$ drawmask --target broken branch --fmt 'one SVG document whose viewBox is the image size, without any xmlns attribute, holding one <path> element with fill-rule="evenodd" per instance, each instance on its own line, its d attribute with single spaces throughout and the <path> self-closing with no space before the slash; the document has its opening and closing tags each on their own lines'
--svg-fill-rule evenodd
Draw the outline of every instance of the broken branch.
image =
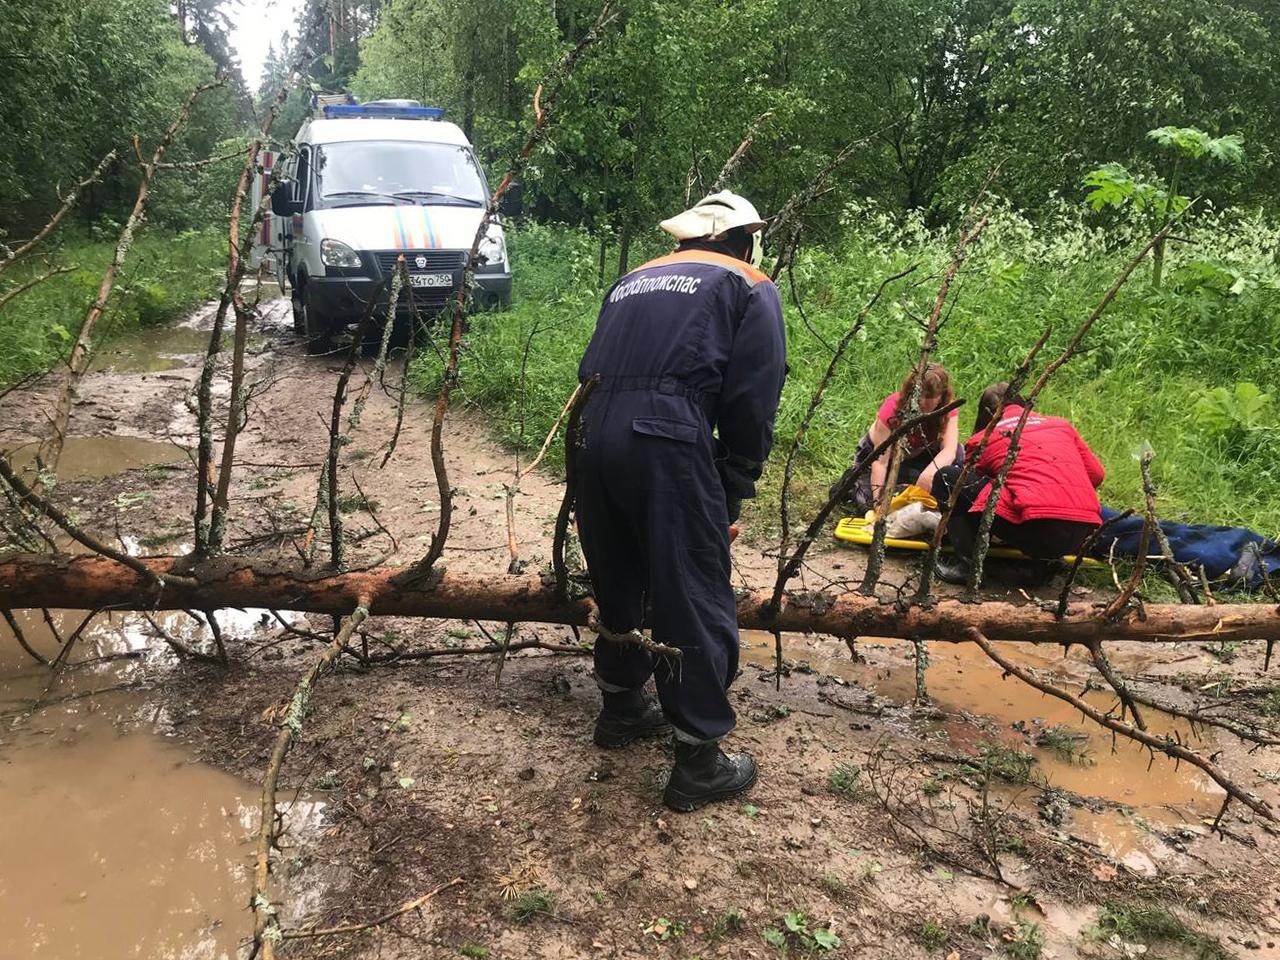
<svg viewBox="0 0 1280 960">
<path fill-rule="evenodd" d="M 294 738 L 299 734 L 308 711 L 315 685 L 346 644 L 355 630 L 369 614 L 366 598 L 362 597 L 336 634 L 332 642 L 299 681 L 284 716 L 280 722 L 275 744 L 265 773 L 260 805 L 260 816 L 251 906 L 255 918 L 252 955 L 256 956 L 260 949 L 264 960 L 273 960 L 277 941 L 281 935 L 275 910 L 268 897 L 271 850 L 277 836 L 275 795 L 282 765 Z"/>
</svg>

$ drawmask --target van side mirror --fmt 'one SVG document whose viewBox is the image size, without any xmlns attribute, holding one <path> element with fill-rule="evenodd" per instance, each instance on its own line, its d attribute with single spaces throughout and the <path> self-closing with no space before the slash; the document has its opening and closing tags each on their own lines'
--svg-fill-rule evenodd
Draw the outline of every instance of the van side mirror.
<svg viewBox="0 0 1280 960">
<path fill-rule="evenodd" d="M 512 217 L 521 215 L 523 207 L 523 188 L 522 183 L 513 180 L 499 202 L 499 213 Z"/>
<path fill-rule="evenodd" d="M 288 183 L 282 183 L 272 192 L 271 203 L 272 213 L 277 216 L 288 217 L 301 211 L 301 204 L 295 201 L 292 196 L 292 185 Z"/>
</svg>

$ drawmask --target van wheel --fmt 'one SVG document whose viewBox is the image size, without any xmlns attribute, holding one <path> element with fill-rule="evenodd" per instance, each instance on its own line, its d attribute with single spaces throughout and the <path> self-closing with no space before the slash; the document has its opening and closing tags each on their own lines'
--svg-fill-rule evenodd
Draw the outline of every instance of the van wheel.
<svg viewBox="0 0 1280 960">
<path fill-rule="evenodd" d="M 291 291 L 292 323 L 294 332 L 299 335 L 305 335 L 306 329 L 305 306 L 303 300 L 301 286 L 295 285 Z"/>
<path fill-rule="evenodd" d="M 304 296 L 301 303 L 303 333 L 306 338 L 307 353 L 314 355 L 330 353 L 333 348 L 332 337 L 334 332 L 329 319 L 307 304 Z"/>
</svg>

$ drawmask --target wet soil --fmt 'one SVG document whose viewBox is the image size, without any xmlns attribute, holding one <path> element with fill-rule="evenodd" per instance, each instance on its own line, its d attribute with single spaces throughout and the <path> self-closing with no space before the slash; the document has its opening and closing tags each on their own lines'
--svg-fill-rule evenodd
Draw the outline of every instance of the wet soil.
<svg viewBox="0 0 1280 960">
<path fill-rule="evenodd" d="M 758 757 L 763 776 L 749 798 L 678 816 L 659 803 L 670 749 L 657 741 L 606 754 L 589 743 L 598 701 L 586 657 L 519 652 L 499 668 L 493 657 L 432 656 L 366 668 L 348 658 L 321 683 L 302 737 L 284 769 L 286 819 L 275 892 L 288 923 L 362 922 L 458 877 L 462 880 L 410 915 L 363 934 L 299 942 L 285 955 L 349 957 L 777 957 L 765 935 L 783 936 L 792 955 L 823 954 L 812 931 L 828 928 L 840 937 L 839 957 L 1026 956 L 1040 937 L 1043 956 L 1138 957 L 1140 948 L 1093 932 L 1103 903 L 1158 904 L 1244 957 L 1278 956 L 1277 838 L 1234 805 L 1223 820 L 1228 840 L 1209 832 L 1222 795 L 1199 774 L 1120 743 L 1000 671 L 967 645 L 929 644 L 929 705 L 915 706 L 911 644 L 863 637 L 854 656 L 839 640 L 784 636 L 784 674 L 777 689 L 772 636 L 746 633 L 734 701 L 741 721 L 731 741 Z M 143 654 L 65 670 L 45 695 L 48 675 L 1 636 L 0 800 L 15 814 L 1 830 L 0 955 L 230 957 L 248 930 L 246 856 L 276 712 L 316 652 L 328 618 L 298 618 L 292 633 L 264 612 L 223 612 L 232 667 L 179 661 L 141 617 L 115 614 L 85 634 L 74 660 L 139 649 Z M 194 419 L 186 402 L 199 371 L 204 310 L 182 327 L 134 339 L 105 354 L 82 385 L 58 496 L 88 525 L 145 553 L 178 553 L 189 546 Z M 234 549 L 296 557 L 313 505 L 339 357 L 308 357 L 289 330 L 287 301 L 271 301 L 251 344 L 252 405 L 239 450 L 228 541 Z M 425 551 L 440 509 L 429 454 L 430 410 L 412 402 L 396 454 L 380 468 L 395 417 L 394 390 L 371 389 L 343 461 L 349 563 L 414 560 Z M 508 567 L 504 498 L 514 458 L 489 440 L 492 424 L 465 404 L 465 388 L 446 428 L 445 451 L 457 499 L 446 564 L 499 577 Z M 1260 688 L 1262 650 L 1115 644 L 1112 661 L 1173 695 Z M 373 618 L 361 632 L 371 653 L 483 646 L 507 625 Z M 546 564 L 562 485 L 538 471 L 523 480 L 515 511 L 521 555 L 535 570 Z M 1275 752 L 1248 753 L 1233 737 L 1180 728 L 1178 735 L 1212 752 L 1241 781 L 1275 802 L 1280 769 Z M 12 449 L 40 436 L 47 387 L 0 400 L 0 443 Z M 1076 652 L 1014 644 L 1010 653 L 1078 690 L 1097 677 Z M 812 558 L 803 586 L 860 579 L 863 554 L 834 547 Z M 769 584 L 776 562 L 747 535 L 734 546 L 737 585 Z M 182 643 L 211 650 L 208 634 L 184 613 L 157 622 Z M 521 625 L 517 635 L 575 644 L 567 628 Z M 1195 956 L 1176 944 L 1149 942 L 1147 956 Z M 1056 596 L 1057 588 L 1009 585 L 1008 596 Z M 912 561 L 892 559 L 884 579 L 905 583 Z M 53 649 L 36 616 L 23 630 Z M 82 616 L 58 619 L 64 637 Z"/>
</svg>

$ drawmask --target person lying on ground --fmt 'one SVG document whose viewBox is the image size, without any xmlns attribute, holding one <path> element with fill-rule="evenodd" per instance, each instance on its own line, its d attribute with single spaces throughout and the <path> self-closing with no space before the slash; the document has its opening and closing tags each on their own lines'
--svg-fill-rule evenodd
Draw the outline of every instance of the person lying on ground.
<svg viewBox="0 0 1280 960">
<path fill-rule="evenodd" d="M 912 484 L 928 491 L 938 470 L 964 461 L 964 451 L 958 440 L 958 410 L 952 410 L 946 418 L 931 418 L 912 430 L 906 437 L 905 459 L 900 463 L 896 486 L 898 490 Z M 857 446 L 854 457 L 855 464 L 882 444 L 901 423 L 909 419 L 911 398 L 916 386 L 916 372 L 914 368 L 904 381 L 900 390 L 887 396 L 880 406 L 877 415 Z M 853 492 L 853 503 L 860 514 L 877 509 L 888 472 L 891 451 L 885 451 L 860 478 Z M 951 402 L 954 396 L 948 371 L 941 363 L 929 363 L 921 381 L 919 413 L 928 413 Z"/>
<path fill-rule="evenodd" d="M 1068 420 L 1032 411 L 1020 436 L 1017 456 L 999 494 L 991 535 L 1038 560 L 1057 559 L 1076 552 L 1101 522 L 1097 490 L 1105 477 L 1103 466 Z M 946 531 L 954 552 L 954 560 L 938 559 L 937 573 L 946 583 L 968 582 L 981 517 L 992 482 L 1004 463 L 1014 431 L 1027 403 L 1018 394 L 1011 395 L 985 450 L 978 454 L 982 434 L 1008 392 L 1007 382 L 988 385 L 979 402 L 974 435 L 965 442 L 967 456 L 978 456 L 972 476 L 959 491 L 954 489 L 961 467 L 953 465 L 937 471 L 931 490 L 943 512 L 954 498 L 956 505 Z"/>
</svg>

